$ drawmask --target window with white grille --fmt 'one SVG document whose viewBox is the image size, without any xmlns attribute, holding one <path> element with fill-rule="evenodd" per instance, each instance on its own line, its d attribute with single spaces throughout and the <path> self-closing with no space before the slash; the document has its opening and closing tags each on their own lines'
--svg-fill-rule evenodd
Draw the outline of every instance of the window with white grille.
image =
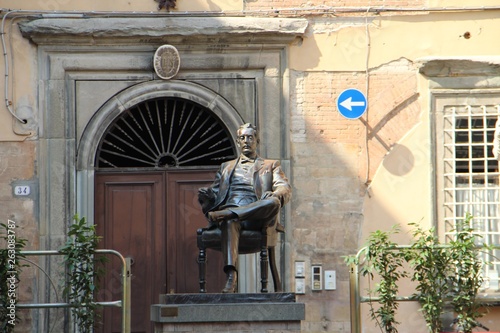
<svg viewBox="0 0 500 333">
<path fill-rule="evenodd" d="M 473 226 L 482 237 L 481 241 L 487 244 L 500 244 L 499 179 L 498 162 L 494 157 L 492 151 L 495 126 L 499 115 L 500 94 L 488 93 L 473 95 L 468 92 L 462 94 L 458 93 L 439 95 L 435 96 L 435 116 L 436 160 L 437 208 L 441 233 L 447 240 L 452 235 L 457 220 L 463 220 L 467 212 L 473 215 Z M 500 251 L 494 251 L 484 255 L 484 260 L 490 263 L 486 268 L 487 287 L 491 289 L 499 289 L 498 283 L 500 268 Z"/>
</svg>

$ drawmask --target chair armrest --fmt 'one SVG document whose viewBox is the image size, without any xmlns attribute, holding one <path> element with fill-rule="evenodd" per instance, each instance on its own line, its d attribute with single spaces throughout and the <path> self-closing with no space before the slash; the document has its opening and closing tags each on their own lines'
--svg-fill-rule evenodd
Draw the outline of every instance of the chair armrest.
<svg viewBox="0 0 500 333">
<path fill-rule="evenodd" d="M 197 229 L 197 234 L 198 236 L 202 235 L 204 231 L 208 230 L 208 228 L 206 227 L 202 228 Z"/>
</svg>

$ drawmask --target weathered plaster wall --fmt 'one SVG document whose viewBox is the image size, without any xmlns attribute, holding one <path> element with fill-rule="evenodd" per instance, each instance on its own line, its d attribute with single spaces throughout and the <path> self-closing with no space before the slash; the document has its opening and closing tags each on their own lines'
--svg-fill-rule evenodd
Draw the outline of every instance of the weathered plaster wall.
<svg viewBox="0 0 500 333">
<path fill-rule="evenodd" d="M 375 18 L 312 19 L 304 42 L 292 45 L 290 49 L 291 82 L 292 166 L 294 183 L 296 190 L 293 203 L 294 253 L 292 260 L 305 260 L 307 264 L 322 263 L 324 269 L 336 269 L 338 280 L 337 291 L 311 292 L 302 297 L 310 307 L 304 328 L 310 331 L 348 331 L 349 313 L 342 310 L 343 299 L 348 293 L 348 272 L 342 261 L 342 256 L 355 253 L 363 244 L 369 232 L 377 229 L 388 230 L 395 224 L 405 225 L 410 222 L 419 222 L 430 227 L 433 222 L 434 189 L 432 185 L 431 140 L 426 79 L 419 74 L 414 61 L 421 57 L 446 56 L 466 57 L 498 54 L 500 47 L 489 41 L 497 39 L 499 22 L 494 20 L 495 12 L 470 12 L 466 13 L 440 13 L 405 16 L 382 16 Z M 366 92 L 367 86 L 369 106 L 366 116 L 361 120 L 347 120 L 338 114 L 335 105 L 336 97 L 346 88 L 356 88 Z M 411 318 L 401 326 L 401 332 L 424 330 L 425 326 L 415 304 L 402 306 L 401 318 Z M 363 328 L 369 331 L 376 329 L 369 320 L 363 320 Z M 399 240 L 403 244 L 409 242 L 405 227 Z M 464 38 L 465 32 L 470 32 L 470 39 Z M 405 288 L 404 292 L 412 293 L 411 288 Z"/>
<path fill-rule="evenodd" d="M 1 5 L 2 8 L 29 10 L 58 11 L 112 11 L 116 12 L 120 11 L 127 12 L 158 12 L 158 3 L 153 0 L 139 1 L 124 0 L 110 1 L 91 0 L 87 1 L 67 0 L 46 0 L 28 1 L 4 0 Z M 177 1 L 176 11 L 180 12 L 187 11 L 226 11 L 230 10 L 239 11 L 243 9 L 243 3 L 239 0 L 219 0 L 211 1 L 195 0 L 193 1 Z"/>
<path fill-rule="evenodd" d="M 291 46 L 290 59 L 291 69 L 303 71 L 319 70 L 332 71 L 365 71 L 367 67 L 372 69 L 401 58 L 412 60 L 427 56 L 471 56 L 497 54 L 498 46 L 490 41 L 499 37 L 497 17 L 497 11 L 486 12 L 479 11 L 460 13 L 416 13 L 412 15 L 404 15 L 392 16 L 386 15 L 350 18 L 345 17 L 313 20 L 309 26 L 307 35 L 302 44 Z M 470 38 L 463 37 L 466 32 L 470 32 Z"/>
<path fill-rule="evenodd" d="M 16 142 L 4 142 L 0 144 L 0 223 L 5 224 L 14 224 L 16 227 L 15 232 L 15 236 L 26 240 L 26 249 L 38 249 L 40 232 L 36 217 L 37 203 L 34 199 L 36 196 L 36 187 L 32 187 L 33 193 L 26 197 L 13 197 L 13 191 L 17 181 L 23 179 L 34 181 L 34 177 L 36 160 L 36 143 L 32 141 L 22 143 Z M 17 291 L 18 302 L 26 303 L 34 302 L 32 285 L 29 283 L 23 283 Z M 16 328 L 20 331 L 29 331 L 31 327 L 31 315 L 30 311 L 22 310 L 17 310 L 17 315 L 23 319 Z M 23 281 L 33 281 L 39 273 L 32 269 L 24 268 L 20 276 Z M 0 240 L 0 248 L 6 248 L 7 244 Z M 19 262 L 23 265 L 28 263 L 22 260 Z M 39 261 L 35 258 L 27 258 L 30 260 Z M 4 235 L 2 229 L 2 238 Z"/>
<path fill-rule="evenodd" d="M 404 145 L 397 144 L 420 120 L 421 110 L 418 101 L 416 75 L 408 61 L 398 61 L 393 64 L 382 67 L 370 75 L 370 105 L 368 131 L 362 120 L 347 120 L 336 111 L 335 99 L 344 89 L 351 88 L 365 89 L 365 73 L 315 72 L 293 72 L 291 87 L 292 146 L 292 172 L 295 190 L 292 211 L 293 239 L 292 264 L 294 260 L 302 260 L 309 264 L 322 264 L 324 269 L 333 269 L 337 271 L 338 282 L 336 291 L 324 291 L 304 296 L 311 304 L 312 309 L 307 317 L 306 330 L 314 332 L 324 329 L 336 331 L 348 330 L 349 314 L 346 307 L 348 291 L 348 269 L 343 263 L 343 256 L 356 253 L 360 245 L 361 234 L 365 229 L 391 227 L 390 221 L 399 221 L 403 217 L 390 208 L 394 205 L 401 208 L 402 212 L 417 213 L 420 220 L 422 208 L 419 201 L 409 200 L 416 194 L 407 191 L 405 178 L 411 171 L 428 175 L 429 170 L 412 164 Z M 392 172 L 380 183 L 373 177 L 388 152 L 396 152 L 385 167 Z M 368 186 L 372 182 L 386 190 L 383 195 L 372 197 L 372 190 Z M 429 188 L 419 181 L 420 190 L 426 192 L 420 198 L 424 201 L 429 199 Z M 366 200 L 377 200 L 367 212 L 365 208 Z M 411 142 L 423 149 L 420 139 Z M 383 211 L 390 219 L 382 217 L 379 210 Z M 331 306 L 322 308 L 329 301 Z"/>
<path fill-rule="evenodd" d="M 467 7 L 474 6 L 497 6 L 498 4 L 499 3 L 495 0 L 482 0 L 479 2 L 475 2 L 468 0 L 428 0 L 428 6 L 437 7 L 454 7 L 469 6 Z"/>
</svg>

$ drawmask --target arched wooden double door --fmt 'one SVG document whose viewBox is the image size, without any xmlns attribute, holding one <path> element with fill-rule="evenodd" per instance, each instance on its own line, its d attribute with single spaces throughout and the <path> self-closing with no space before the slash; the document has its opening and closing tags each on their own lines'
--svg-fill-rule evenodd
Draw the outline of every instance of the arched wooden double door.
<svg viewBox="0 0 500 333">
<path fill-rule="evenodd" d="M 158 295 L 168 293 L 194 293 L 199 291 L 197 257 L 196 230 L 208 224 L 197 201 L 198 188 L 209 185 L 213 180 L 218 164 L 235 156 L 235 147 L 222 123 L 206 109 L 189 101 L 171 98 L 145 101 L 127 111 L 109 127 L 102 139 L 96 156 L 95 191 L 95 222 L 98 234 L 102 236 L 101 247 L 115 250 L 132 259 L 131 331 L 136 333 L 143 332 L 151 333 L 153 328 L 150 319 L 150 306 L 159 302 Z M 107 274 L 99 298 L 104 301 L 121 299 L 121 274 L 119 261 L 114 259 L 107 264 Z M 97 331 L 109 333 L 121 331 L 121 312 L 119 308 L 104 308 L 103 323 Z M 224 280 L 220 255 L 213 253 L 211 257 L 211 267 L 221 267 L 221 269 L 207 272 L 209 292 L 218 292 L 222 289 Z"/>
</svg>

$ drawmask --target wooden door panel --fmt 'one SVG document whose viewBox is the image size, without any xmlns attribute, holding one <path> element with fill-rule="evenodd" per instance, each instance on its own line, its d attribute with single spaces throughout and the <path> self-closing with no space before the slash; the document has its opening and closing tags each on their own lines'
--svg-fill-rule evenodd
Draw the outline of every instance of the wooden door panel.
<svg viewBox="0 0 500 333">
<path fill-rule="evenodd" d="M 208 224 L 197 201 L 198 188 L 211 184 L 216 171 L 187 171 L 169 172 L 163 171 L 144 173 L 96 173 L 95 184 L 95 220 L 98 235 L 103 237 L 99 247 L 116 250 L 126 257 L 132 257 L 131 331 L 135 333 L 153 333 L 153 328 L 149 314 L 151 305 L 158 303 L 158 296 L 167 292 L 184 293 L 197 293 L 199 289 L 197 257 L 196 230 Z M 102 291 L 97 296 L 101 302 L 121 299 L 121 268 L 117 259 L 113 259 L 106 267 L 107 274 Z M 207 290 L 211 292 L 220 292 L 225 282 L 221 252 L 208 251 Z M 95 332 L 112 333 L 121 331 L 121 309 L 106 307 L 103 316 L 103 325 Z"/>
<path fill-rule="evenodd" d="M 201 210 L 197 198 L 198 189 L 213 183 L 215 172 L 199 171 L 201 172 L 191 172 L 171 173 L 167 174 L 168 187 L 167 200 L 168 204 L 167 217 L 167 244 L 169 244 L 167 251 L 167 290 L 177 293 L 199 293 L 199 279 L 197 259 L 198 251 L 196 237 L 196 229 L 207 226 L 207 221 Z M 225 282 L 221 252 L 210 252 L 207 273 L 207 292 L 221 292 Z"/>
<path fill-rule="evenodd" d="M 98 234 L 104 236 L 100 246 L 104 248 L 116 250 L 126 257 L 131 257 L 133 262 L 131 269 L 132 276 L 131 293 L 132 310 L 131 325 L 131 331 L 138 333 L 148 333 L 153 332 L 149 314 L 151 304 L 158 302 L 158 295 L 165 292 L 165 279 L 164 268 L 159 266 L 165 261 L 164 248 L 164 215 L 163 211 L 164 193 L 164 174 L 102 174 L 96 176 L 96 209 L 95 219 Z M 107 274 L 103 290 L 100 294 L 101 298 L 106 301 L 121 299 L 121 271 L 118 259 L 113 259 L 106 267 Z M 117 308 L 105 308 L 103 332 L 121 332 L 121 310 Z"/>
</svg>

